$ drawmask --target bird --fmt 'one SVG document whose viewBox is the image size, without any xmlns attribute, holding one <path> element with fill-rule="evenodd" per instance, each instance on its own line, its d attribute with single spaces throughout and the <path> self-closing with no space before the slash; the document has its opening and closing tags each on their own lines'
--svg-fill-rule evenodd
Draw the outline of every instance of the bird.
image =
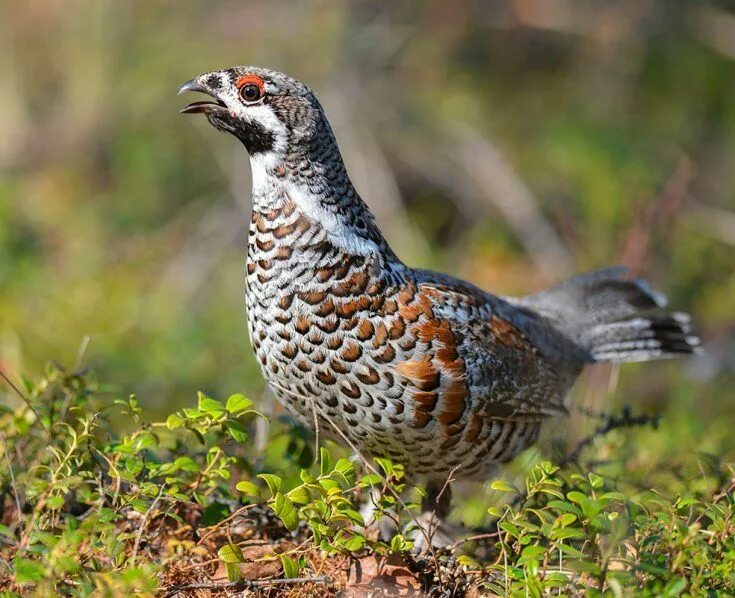
<svg viewBox="0 0 735 598">
<path fill-rule="evenodd" d="M 238 138 L 249 155 L 252 175 L 252 212 L 249 226 L 246 268 L 246 305 L 249 338 L 264 379 L 286 411 L 300 423 L 368 458 L 383 457 L 403 465 L 406 475 L 426 483 L 425 506 L 445 517 L 452 493 L 443 491 L 447 479 L 488 480 L 505 463 L 536 442 L 541 424 L 550 417 L 567 414 L 567 394 L 586 364 L 636 362 L 686 355 L 698 351 L 699 339 L 692 333 L 688 314 L 666 310 L 666 297 L 620 267 L 611 267 L 574 277 L 558 285 L 522 298 L 495 295 L 457 277 L 406 265 L 389 246 L 372 213 L 350 180 L 335 135 L 314 92 L 306 84 L 281 72 L 254 66 L 240 66 L 203 73 L 180 86 L 179 93 L 200 92 L 209 98 L 183 107 L 184 114 L 203 114 L 214 128 Z"/>
</svg>

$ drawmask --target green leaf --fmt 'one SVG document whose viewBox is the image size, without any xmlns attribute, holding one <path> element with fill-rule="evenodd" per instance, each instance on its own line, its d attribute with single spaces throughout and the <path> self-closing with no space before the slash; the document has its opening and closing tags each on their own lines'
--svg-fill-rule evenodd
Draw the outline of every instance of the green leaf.
<svg viewBox="0 0 735 598">
<path fill-rule="evenodd" d="M 142 471 L 145 465 L 143 461 L 134 457 L 130 457 L 125 459 L 123 463 L 126 471 L 134 475 L 136 475 Z"/>
<path fill-rule="evenodd" d="M 142 514 L 144 514 L 148 511 L 149 503 L 141 499 L 136 498 L 129 501 L 128 505 L 136 511 Z"/>
<path fill-rule="evenodd" d="M 638 569 L 665 580 L 669 576 L 670 572 L 669 570 L 664 568 L 653 565 L 649 563 L 641 562 L 636 565 Z"/>
<path fill-rule="evenodd" d="M 377 474 L 371 473 L 362 476 L 358 482 L 357 485 L 362 488 L 375 486 L 383 484 L 383 478 Z"/>
<path fill-rule="evenodd" d="M 235 544 L 229 543 L 222 546 L 218 551 L 218 558 L 225 563 L 241 563 L 245 561 L 244 556 L 239 546 Z"/>
<path fill-rule="evenodd" d="M 492 490 L 502 492 L 519 493 L 517 489 L 512 486 L 504 480 L 499 479 L 492 482 L 490 486 Z"/>
<path fill-rule="evenodd" d="M 278 492 L 275 496 L 275 500 L 272 507 L 277 516 L 280 518 L 286 528 L 290 531 L 294 531 L 298 526 L 299 521 L 298 517 L 298 513 L 291 499 Z"/>
<path fill-rule="evenodd" d="M 360 534 L 354 534 L 350 538 L 343 541 L 342 546 L 347 550 L 351 552 L 356 552 L 361 550 L 364 546 L 366 542 L 365 537 Z"/>
<path fill-rule="evenodd" d="M 551 535 L 552 539 L 557 540 L 563 540 L 573 538 L 584 538 L 586 534 L 581 529 L 564 527 L 566 528 L 560 528 L 552 531 Z"/>
<path fill-rule="evenodd" d="M 45 574 L 45 570 L 42 564 L 25 558 L 16 558 L 13 562 L 13 566 L 16 583 L 22 584 L 29 583 L 33 583 L 42 580 Z"/>
<path fill-rule="evenodd" d="M 238 414 L 250 408 L 254 404 L 250 399 L 246 398 L 243 394 L 238 393 L 230 396 L 227 400 L 226 405 L 226 409 L 229 413 L 234 414 Z"/>
<path fill-rule="evenodd" d="M 215 501 L 206 507 L 202 515 L 201 521 L 201 525 L 207 527 L 215 524 L 227 518 L 230 514 L 229 507 L 223 503 Z"/>
<path fill-rule="evenodd" d="M 140 451 L 150 447 L 156 446 L 158 444 L 158 440 L 156 436 L 151 433 L 147 433 L 142 434 L 136 441 L 135 448 L 136 451 Z"/>
<path fill-rule="evenodd" d="M 676 501 L 675 506 L 680 509 L 688 507 L 692 505 L 699 505 L 701 502 L 694 498 L 681 498 Z"/>
<path fill-rule="evenodd" d="M 362 515 L 358 511 L 351 509 L 346 509 L 344 510 L 340 510 L 339 513 L 346 516 L 350 521 L 359 526 L 364 527 L 365 523 Z"/>
<path fill-rule="evenodd" d="M 521 535 L 520 529 L 507 521 L 500 522 L 498 527 L 505 531 L 513 537 L 517 538 Z"/>
<path fill-rule="evenodd" d="M 106 523 L 114 521 L 119 517 L 116 511 L 108 507 L 104 507 L 100 510 L 98 519 L 100 523 Z"/>
<path fill-rule="evenodd" d="M 184 425 L 184 420 L 179 414 L 175 413 L 168 416 L 166 420 L 166 427 L 170 430 L 172 430 L 180 427 Z"/>
<path fill-rule="evenodd" d="M 244 443 L 248 440 L 248 435 L 247 430 L 244 424 L 239 421 L 235 419 L 228 419 L 226 423 L 226 427 L 228 432 L 232 438 L 236 441 L 240 443 Z"/>
<path fill-rule="evenodd" d="M 225 413 L 226 411 L 225 406 L 219 401 L 208 397 L 200 392 L 198 395 L 198 409 L 216 417 Z"/>
<path fill-rule="evenodd" d="M 597 474 L 590 472 L 588 476 L 590 484 L 593 489 L 597 489 L 602 488 L 604 482 L 604 478 Z"/>
<path fill-rule="evenodd" d="M 390 477 L 395 471 L 394 464 L 390 460 L 382 458 L 374 458 L 374 461 L 380 466 L 384 473 L 386 477 Z"/>
<path fill-rule="evenodd" d="M 308 504 L 311 500 L 311 496 L 306 486 L 302 485 L 296 487 L 287 493 L 286 496 L 291 499 L 294 503 L 301 504 Z"/>
<path fill-rule="evenodd" d="M 225 563 L 225 567 L 227 576 L 229 582 L 236 582 L 242 580 L 242 574 L 240 568 L 238 564 L 232 563 Z"/>
<path fill-rule="evenodd" d="M 532 559 L 538 559 L 545 554 L 546 548 L 542 546 L 534 545 L 529 545 L 524 548 L 521 553 L 521 557 L 518 562 L 525 562 Z"/>
<path fill-rule="evenodd" d="M 461 565 L 473 569 L 480 569 L 481 565 L 473 558 L 468 555 L 459 555 L 457 558 L 457 562 Z"/>
<path fill-rule="evenodd" d="M 620 492 L 607 492 L 600 495 L 599 499 L 606 502 L 618 501 L 621 503 L 625 503 L 630 499 L 626 495 Z"/>
<path fill-rule="evenodd" d="M 548 506 L 556 509 L 560 511 L 565 512 L 572 513 L 580 517 L 581 511 L 573 504 L 565 501 L 557 500 L 553 500 L 548 502 Z"/>
<path fill-rule="evenodd" d="M 334 469 L 338 472 L 347 480 L 349 484 L 353 483 L 355 479 L 355 466 L 348 458 L 342 458 L 336 462 Z"/>
<path fill-rule="evenodd" d="M 589 502 L 588 497 L 582 493 L 577 491 L 572 491 L 567 494 L 567 499 L 576 504 L 582 505 Z"/>
<path fill-rule="evenodd" d="M 559 550 L 569 556 L 579 559 L 585 559 L 585 554 L 578 549 L 571 546 L 564 544 L 559 545 Z"/>
<path fill-rule="evenodd" d="M 319 485 L 323 487 L 326 491 L 337 491 L 341 490 L 341 486 L 338 482 L 331 478 L 323 478 L 318 480 Z"/>
<path fill-rule="evenodd" d="M 298 562 L 293 559 L 287 555 L 281 553 L 279 556 L 283 567 L 284 577 L 288 579 L 293 579 L 298 577 L 300 569 Z"/>
<path fill-rule="evenodd" d="M 46 504 L 50 509 L 55 510 L 59 509 L 63 506 L 65 501 L 63 496 L 51 496 L 46 500 Z"/>
<path fill-rule="evenodd" d="M 273 474 L 258 474 L 257 478 L 258 477 L 264 480 L 267 485 L 272 498 L 280 491 L 282 483 L 281 477 Z"/>
<path fill-rule="evenodd" d="M 576 521 L 577 517 L 574 513 L 563 513 L 559 518 L 559 526 L 566 527 L 575 521 Z"/>
<path fill-rule="evenodd" d="M 328 451 L 324 447 L 320 447 L 320 475 L 325 476 L 329 475 L 332 470 L 332 464 L 331 457 Z"/>
<path fill-rule="evenodd" d="M 413 542 L 409 541 L 402 535 L 398 534 L 392 538 L 390 547 L 391 551 L 395 553 L 404 552 L 410 550 L 413 546 Z"/>
<path fill-rule="evenodd" d="M 236 483 L 236 489 L 246 495 L 254 497 L 260 499 L 261 497 L 260 490 L 257 485 L 249 481 L 244 480 Z"/>
<path fill-rule="evenodd" d="M 200 465 L 191 458 L 187 456 L 183 456 L 178 458 L 174 461 L 174 465 L 180 470 L 194 473 L 198 473 L 201 469 Z"/>
</svg>

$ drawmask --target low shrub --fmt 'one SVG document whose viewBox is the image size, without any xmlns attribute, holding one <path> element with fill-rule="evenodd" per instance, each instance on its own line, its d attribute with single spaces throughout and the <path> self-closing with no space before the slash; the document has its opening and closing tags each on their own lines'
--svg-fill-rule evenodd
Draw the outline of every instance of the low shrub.
<svg viewBox="0 0 735 598">
<path fill-rule="evenodd" d="M 0 587 L 5 595 L 165 594 L 242 589 L 328 594 L 348 588 L 450 595 L 472 592 L 532 596 L 567 594 L 676 596 L 735 594 L 735 531 L 732 474 L 724 463 L 710 479 L 725 480 L 714 491 L 711 484 L 692 484 L 689 492 L 636 488 L 599 466 L 557 465 L 538 460 L 515 482 L 499 479 L 491 484 L 486 529 L 448 548 L 417 556 L 412 551 L 411 535 L 420 491 L 409 486 L 401 466 L 379 458 L 369 465 L 322 447 L 315 465 L 307 436 L 295 434 L 273 442 L 276 458 L 256 454 L 248 435 L 257 414 L 250 400 L 238 393 L 222 401 L 200 394 L 194 407 L 187 407 L 158 422 L 147 422 L 135 397 L 120 400 L 91 376 L 50 365 L 44 377 L 15 389 L 22 398 L 19 408 L 0 407 L 0 484 Z M 375 501 L 371 522 L 364 521 L 359 505 L 369 499 Z M 379 539 L 378 526 L 387 519 L 395 531 L 389 540 Z"/>
</svg>

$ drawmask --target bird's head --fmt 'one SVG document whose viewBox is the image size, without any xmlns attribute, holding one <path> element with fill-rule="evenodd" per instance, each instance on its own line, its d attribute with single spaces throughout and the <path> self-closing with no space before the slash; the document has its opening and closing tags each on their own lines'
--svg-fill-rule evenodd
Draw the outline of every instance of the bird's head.
<svg viewBox="0 0 735 598">
<path fill-rule="evenodd" d="M 195 102 L 182 109 L 182 113 L 190 114 L 203 113 L 214 127 L 237 137 L 245 146 L 251 156 L 270 153 L 283 155 L 293 149 L 292 145 L 304 144 L 317 133 L 323 119 L 323 113 L 318 101 L 309 88 L 298 80 L 279 72 L 257 67 L 241 66 L 202 74 L 183 84 L 179 90 L 179 94 L 189 91 L 194 91 L 206 94 L 213 100 Z"/>
<path fill-rule="evenodd" d="M 300 211 L 329 232 L 331 242 L 345 252 L 366 255 L 377 252 L 384 260 L 398 261 L 374 222 L 374 218 L 352 185 L 331 128 L 315 95 L 305 84 L 283 73 L 259 67 L 240 66 L 202 74 L 180 86 L 179 93 L 193 91 L 207 94 L 212 99 L 191 103 L 180 112 L 188 114 L 203 113 L 215 128 L 233 135 L 243 143 L 251 157 L 253 192 L 253 202 L 264 210 L 285 201 L 294 202 Z M 286 193 L 277 192 L 284 185 Z"/>
</svg>

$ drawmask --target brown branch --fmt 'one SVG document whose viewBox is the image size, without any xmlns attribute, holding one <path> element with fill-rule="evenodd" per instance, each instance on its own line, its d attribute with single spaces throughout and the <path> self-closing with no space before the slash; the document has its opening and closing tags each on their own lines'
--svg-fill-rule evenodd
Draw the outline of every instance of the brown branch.
<svg viewBox="0 0 735 598">
<path fill-rule="evenodd" d="M 207 532 L 203 535 L 197 543 L 197 545 L 201 544 L 206 539 L 209 537 L 222 526 L 230 521 L 239 515 L 256 506 L 261 503 L 255 503 L 242 506 L 229 516 L 218 523 L 210 527 Z"/>
</svg>

